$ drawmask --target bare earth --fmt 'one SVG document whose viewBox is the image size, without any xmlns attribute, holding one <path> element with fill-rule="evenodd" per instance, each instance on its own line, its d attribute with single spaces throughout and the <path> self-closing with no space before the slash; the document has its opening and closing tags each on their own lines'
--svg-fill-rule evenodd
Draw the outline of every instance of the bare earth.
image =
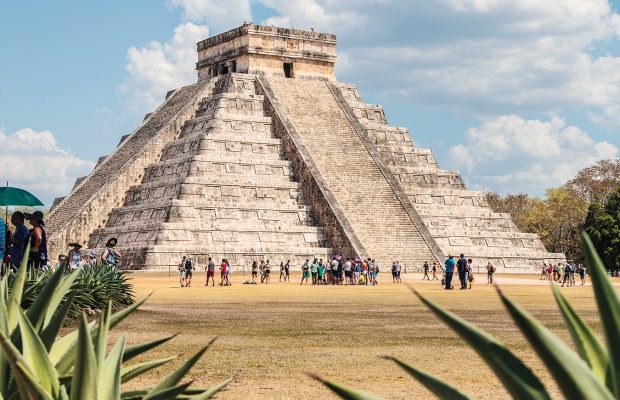
<svg viewBox="0 0 620 400">
<path fill-rule="evenodd" d="M 445 379 L 473 397 L 483 399 L 501 399 L 509 397 L 491 371 L 478 356 L 447 327 L 426 309 L 404 284 L 392 284 L 391 276 L 382 273 L 377 287 L 348 286 L 299 286 L 300 273 L 293 273 L 292 282 L 279 283 L 277 273 L 269 285 L 242 285 L 249 275 L 235 273 L 232 287 L 204 287 L 204 273 L 196 273 L 192 287 L 180 288 L 176 274 L 158 273 L 137 273 L 132 275 L 138 299 L 154 291 L 150 300 L 113 331 L 113 339 L 126 332 L 129 344 L 151 340 L 176 333 L 180 335 L 152 352 L 151 357 L 179 355 L 183 361 L 215 337 L 219 338 L 189 374 L 195 386 L 210 386 L 234 375 L 234 381 L 217 399 L 316 399 L 335 398 L 329 391 L 306 375 L 312 373 L 372 392 L 386 399 L 432 398 L 431 394 L 391 362 L 381 359 L 383 355 L 397 356 Z M 472 291 L 443 291 L 437 282 L 421 281 L 421 274 L 407 274 L 402 277 L 427 297 L 490 332 L 525 360 L 557 398 L 561 397 L 544 366 L 531 350 L 500 303 L 494 288 L 481 281 L 487 277 L 479 274 Z M 496 281 L 511 298 L 524 306 L 565 341 L 569 339 L 547 284 L 532 276 L 497 275 Z M 582 316 L 600 335 L 600 325 L 591 286 L 582 286 L 562 289 Z M 179 358 L 163 368 L 127 385 L 127 389 L 151 386 L 182 363 Z"/>
</svg>

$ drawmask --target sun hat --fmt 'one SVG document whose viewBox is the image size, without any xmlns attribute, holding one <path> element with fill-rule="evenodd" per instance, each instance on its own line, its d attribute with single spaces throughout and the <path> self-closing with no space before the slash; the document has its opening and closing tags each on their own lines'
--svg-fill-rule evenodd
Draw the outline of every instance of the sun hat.
<svg viewBox="0 0 620 400">
<path fill-rule="evenodd" d="M 108 240 L 106 243 L 106 247 L 114 247 L 118 242 L 117 238 L 113 237 L 109 239 Z M 114 245 L 111 244 L 112 240 L 114 243 Z"/>
<path fill-rule="evenodd" d="M 72 242 L 67 245 L 70 247 L 75 247 L 82 248 L 83 246 L 78 243 L 74 242 Z"/>
<path fill-rule="evenodd" d="M 40 211 L 35 211 L 32 213 L 25 213 L 24 216 L 28 221 L 36 220 L 39 221 L 43 221 L 43 219 L 44 217 L 42 212 Z"/>
</svg>

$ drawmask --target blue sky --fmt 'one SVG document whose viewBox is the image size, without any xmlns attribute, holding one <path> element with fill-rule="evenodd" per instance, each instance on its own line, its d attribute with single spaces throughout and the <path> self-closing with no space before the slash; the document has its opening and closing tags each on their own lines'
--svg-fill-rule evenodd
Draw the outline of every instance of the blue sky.
<svg viewBox="0 0 620 400">
<path fill-rule="evenodd" d="M 542 195 L 545 188 L 561 185 L 579 169 L 602 158 L 617 157 L 620 144 L 620 21 L 618 1 L 586 0 L 543 1 L 459 0 L 412 1 L 242 0 L 137 0 L 98 2 L 45 1 L 34 3 L 2 1 L 0 32 L 0 178 L 35 192 L 46 202 L 69 191 L 76 177 L 87 174 L 99 156 L 110 152 L 123 134 L 130 133 L 163 98 L 166 91 L 194 81 L 195 42 L 248 21 L 332 32 L 338 35 L 337 78 L 357 85 L 367 102 L 384 105 L 390 124 L 408 127 L 416 144 L 432 148 L 443 168 L 460 170 L 469 188 Z M 45 168 L 31 167 L 37 162 Z"/>
</svg>

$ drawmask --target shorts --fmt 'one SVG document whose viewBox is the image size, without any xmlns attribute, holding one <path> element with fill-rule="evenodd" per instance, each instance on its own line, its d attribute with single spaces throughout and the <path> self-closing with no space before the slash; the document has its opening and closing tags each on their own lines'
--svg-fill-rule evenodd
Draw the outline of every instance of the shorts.
<svg viewBox="0 0 620 400">
<path fill-rule="evenodd" d="M 215 271 L 213 270 L 208 270 L 207 272 L 207 276 L 210 277 L 214 277 L 215 273 Z"/>
<path fill-rule="evenodd" d="M 190 277 L 191 278 L 193 274 L 193 272 L 191 271 L 185 271 L 185 275 L 186 277 Z"/>
<path fill-rule="evenodd" d="M 304 278 L 308 278 L 310 275 L 309 271 L 307 271 L 303 273 Z"/>
<path fill-rule="evenodd" d="M 184 279 L 185 277 L 185 271 L 181 271 L 180 274 L 181 279 Z"/>
<path fill-rule="evenodd" d="M 259 273 L 255 270 L 252 270 L 252 274 L 253 276 L 257 276 L 258 274 Z"/>
<path fill-rule="evenodd" d="M 350 278 L 352 276 L 351 271 L 346 271 L 345 269 L 345 277 Z"/>
</svg>

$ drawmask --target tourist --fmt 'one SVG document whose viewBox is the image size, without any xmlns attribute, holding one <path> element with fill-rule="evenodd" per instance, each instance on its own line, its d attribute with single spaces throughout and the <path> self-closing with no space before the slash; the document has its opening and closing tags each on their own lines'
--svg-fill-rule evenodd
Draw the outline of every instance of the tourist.
<svg viewBox="0 0 620 400">
<path fill-rule="evenodd" d="M 115 237 L 109 239 L 106 243 L 106 248 L 101 256 L 101 260 L 114 268 L 118 266 L 120 262 L 121 256 L 120 252 L 115 248 L 118 242 Z"/>
<path fill-rule="evenodd" d="M 11 248 L 9 249 L 10 261 L 14 268 L 18 268 L 23 260 L 26 242 L 29 232 L 28 228 L 24 225 L 25 218 L 24 213 L 17 211 L 11 215 L 11 223 L 15 226 L 15 230 L 12 236 Z"/>
<path fill-rule="evenodd" d="M 285 281 L 289 281 L 290 283 L 290 260 L 287 260 L 287 261 L 284 266 L 285 270 Z"/>
<path fill-rule="evenodd" d="M 493 284 L 493 275 L 495 272 L 495 267 L 488 261 L 486 268 L 487 272 L 487 284 Z"/>
<path fill-rule="evenodd" d="M 423 266 L 424 274 L 423 279 L 430 280 L 430 278 L 428 274 L 429 269 L 429 265 L 427 261 L 425 261 Z"/>
<path fill-rule="evenodd" d="M 193 272 L 195 269 L 192 258 L 188 257 L 186 261 L 184 266 L 185 270 L 185 277 L 186 287 L 190 287 L 193 274 Z"/>
<path fill-rule="evenodd" d="M 377 276 L 379 271 L 379 267 L 377 262 L 373 259 L 372 261 L 371 259 L 371 281 L 373 286 L 377 285 L 378 284 L 377 280 Z"/>
<path fill-rule="evenodd" d="M 401 283 L 402 281 L 401 276 L 401 272 L 402 268 L 399 260 L 397 260 L 396 263 L 396 281 L 397 283 Z"/>
<path fill-rule="evenodd" d="M 43 219 L 43 213 L 40 211 L 36 211 L 31 214 L 25 214 L 25 218 L 29 221 L 32 226 L 29 233 L 30 237 L 30 243 L 29 266 L 35 269 L 39 269 L 47 265 L 47 241 L 46 232 Z"/>
<path fill-rule="evenodd" d="M 459 280 L 461 284 L 460 290 L 466 289 L 466 281 L 467 265 L 467 261 L 464 256 L 464 254 L 460 254 L 460 258 L 458 259 L 456 264 L 459 278 Z"/>
<path fill-rule="evenodd" d="M 317 283 L 320 285 L 324 283 L 323 281 L 324 275 L 325 266 L 322 259 L 320 259 L 318 264 L 317 279 Z"/>
<path fill-rule="evenodd" d="M 69 271 L 73 271 L 79 268 L 82 261 L 82 258 L 80 250 L 82 246 L 80 244 L 76 243 L 69 243 L 69 247 L 72 247 L 68 254 L 69 266 Z"/>
<path fill-rule="evenodd" d="M 354 276 L 353 267 L 351 262 L 348 258 L 347 260 L 344 264 L 345 284 L 346 285 L 353 285 L 354 283 Z"/>
<path fill-rule="evenodd" d="M 226 281 L 226 286 L 231 286 L 232 284 L 231 280 L 233 272 L 233 269 L 228 259 L 225 259 L 226 265 L 226 277 L 225 275 Z"/>
<path fill-rule="evenodd" d="M 338 285 L 342 285 L 343 283 L 343 278 L 344 262 L 341 258 L 338 262 L 336 269 L 336 284 Z"/>
<path fill-rule="evenodd" d="M 208 286 L 209 280 L 210 279 L 211 279 L 212 285 L 210 286 L 214 286 L 214 282 L 215 266 L 214 262 L 210 256 L 206 267 L 206 282 L 205 286 Z"/>
<path fill-rule="evenodd" d="M 543 267 L 542 265 L 541 275 L 539 280 L 546 280 L 547 278 L 547 265 L 543 260 Z"/>
<path fill-rule="evenodd" d="M 585 283 L 585 278 L 586 270 L 582 263 L 581 262 L 578 266 L 578 271 L 581 281 L 581 285 L 584 285 Z"/>
<path fill-rule="evenodd" d="M 285 267 L 284 269 L 284 264 L 283 260 L 280 264 L 280 271 L 279 282 L 282 282 L 283 278 L 286 280 Z"/>
<path fill-rule="evenodd" d="M 219 285 L 223 287 L 226 282 L 227 278 L 227 264 L 226 259 L 222 259 L 222 261 L 220 267 L 221 277 L 221 281 Z"/>
<path fill-rule="evenodd" d="M 178 269 L 180 276 L 180 280 L 179 280 L 181 288 L 185 286 L 185 268 L 186 256 L 183 256 L 181 261 L 178 265 Z"/>
<path fill-rule="evenodd" d="M 576 274 L 577 266 L 575 262 L 571 260 L 570 276 L 569 278 L 571 285 L 572 286 L 576 286 L 575 275 Z"/>
<path fill-rule="evenodd" d="M 449 255 L 447 260 L 445 262 L 445 289 L 448 290 L 452 290 L 453 288 L 452 284 L 451 284 L 453 276 L 454 269 L 456 265 L 456 263 L 453 258 L 453 256 Z"/>
<path fill-rule="evenodd" d="M 267 260 L 265 265 L 264 267 L 265 279 L 265 283 L 268 284 L 270 283 L 270 275 L 271 267 L 270 260 Z"/>
<path fill-rule="evenodd" d="M 564 287 L 564 284 L 567 284 L 567 288 L 571 286 L 570 277 L 570 271 L 571 269 L 570 262 L 567 262 L 562 269 L 563 273 L 563 277 L 561 287 Z M 560 268 L 558 268 L 558 273 L 560 270 Z"/>
<path fill-rule="evenodd" d="M 261 259 L 260 263 L 259 270 L 261 277 L 261 284 L 263 284 L 265 280 L 265 260 L 263 259 Z"/>
<path fill-rule="evenodd" d="M 312 280 L 312 285 L 316 285 L 317 283 L 318 266 L 318 262 L 317 258 L 314 258 L 314 260 L 311 265 L 310 268 Z"/>
<path fill-rule="evenodd" d="M 252 279 L 253 282 L 256 283 L 256 280 L 258 276 L 258 263 L 255 259 L 252 263 L 251 269 Z"/>
<path fill-rule="evenodd" d="M 307 286 L 308 282 L 308 279 L 310 275 L 310 270 L 309 259 L 306 259 L 302 266 L 302 277 L 300 285 L 301 285 L 304 283 L 304 279 Z"/>
<path fill-rule="evenodd" d="M 437 263 L 435 262 L 433 262 L 432 269 L 433 279 L 431 280 L 438 280 L 437 273 Z"/>
<path fill-rule="evenodd" d="M 553 279 L 554 281 L 559 282 L 560 276 L 561 264 L 553 265 L 552 263 L 552 267 Z"/>
<path fill-rule="evenodd" d="M 472 289 L 472 286 L 474 281 L 474 277 L 472 263 L 473 262 L 472 259 L 467 259 L 467 281 L 469 284 L 468 289 Z"/>
</svg>

